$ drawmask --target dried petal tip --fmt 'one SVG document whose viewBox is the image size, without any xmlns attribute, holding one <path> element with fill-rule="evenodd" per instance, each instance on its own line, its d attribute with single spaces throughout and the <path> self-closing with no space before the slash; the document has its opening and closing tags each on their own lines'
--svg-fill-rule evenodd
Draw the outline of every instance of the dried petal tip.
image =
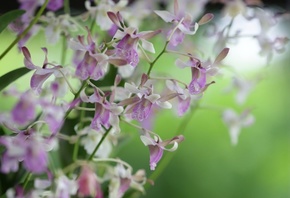
<svg viewBox="0 0 290 198">
<path fill-rule="evenodd" d="M 206 14 L 200 19 L 198 23 L 199 25 L 203 25 L 211 21 L 214 17 L 215 16 L 211 13 L 208 13 Z"/>
<path fill-rule="evenodd" d="M 228 54 L 229 52 L 229 48 L 224 48 L 219 54 L 216 58 L 214 62 L 216 64 L 223 60 Z"/>
<path fill-rule="evenodd" d="M 113 23 L 119 27 L 121 27 L 120 20 L 119 21 L 118 17 L 114 12 L 108 11 L 107 14 L 110 19 Z"/>
<path fill-rule="evenodd" d="M 147 75 L 144 73 L 143 72 L 141 79 L 140 87 L 141 86 L 145 86 L 143 85 L 147 82 L 148 78 L 148 75 Z"/>
</svg>

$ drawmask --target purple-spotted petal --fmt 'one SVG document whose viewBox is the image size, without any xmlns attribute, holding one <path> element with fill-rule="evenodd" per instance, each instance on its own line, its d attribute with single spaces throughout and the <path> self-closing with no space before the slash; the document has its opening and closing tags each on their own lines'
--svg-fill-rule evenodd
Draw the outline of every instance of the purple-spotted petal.
<svg viewBox="0 0 290 198">
<path fill-rule="evenodd" d="M 88 53 L 87 51 L 83 59 L 78 65 L 75 72 L 76 76 L 83 80 L 85 80 L 90 77 L 91 73 L 92 75 L 97 64 L 97 60 L 93 57 L 89 55 L 89 51 Z"/>
<path fill-rule="evenodd" d="M 143 120 L 147 119 L 151 109 L 152 105 L 152 103 L 148 100 L 144 99 L 139 102 L 135 104 L 127 111 L 124 113 L 128 113 L 131 112 L 131 118 L 139 121 L 143 121 Z"/>
<path fill-rule="evenodd" d="M 37 70 L 36 71 L 33 75 L 31 79 L 30 84 L 31 88 L 37 92 L 37 93 L 41 93 L 42 89 L 42 86 L 45 80 L 46 80 L 52 75 L 54 71 L 50 69 L 41 69 L 41 68 Z"/>
<path fill-rule="evenodd" d="M 163 153 L 163 149 L 158 146 L 159 145 L 154 146 L 152 145 L 147 146 L 149 147 L 150 155 L 150 168 L 151 170 L 155 170 L 155 168 L 162 157 Z"/>
</svg>

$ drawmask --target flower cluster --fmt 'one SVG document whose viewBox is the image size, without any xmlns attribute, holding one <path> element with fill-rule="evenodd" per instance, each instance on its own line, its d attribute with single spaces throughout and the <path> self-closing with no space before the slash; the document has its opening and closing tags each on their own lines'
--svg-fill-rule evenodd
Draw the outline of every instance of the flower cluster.
<svg viewBox="0 0 290 198">
<path fill-rule="evenodd" d="M 184 6 L 192 1 L 181 0 L 167 3 L 168 8 L 173 7 L 173 11 L 160 10 L 156 1 L 146 1 L 146 7 L 142 7 L 145 1 L 137 1 L 132 4 L 125 0 L 117 2 L 110 0 L 86 1 L 84 7 L 87 11 L 76 16 L 70 13 L 68 1 L 64 4 L 63 0 L 19 0 L 20 8 L 27 11 L 8 25 L 17 35 L 18 48 L 24 57 L 25 73 L 34 70 L 30 80 L 30 86 L 26 91 L 22 92 L 9 85 L 3 92 L 3 96 L 15 97 L 17 101 L 10 111 L 0 112 L 0 135 L 1 156 L 0 169 L 3 174 L 20 174 L 23 180 L 15 181 L 5 189 L 6 197 L 95 197 L 100 198 L 104 197 L 119 198 L 124 196 L 130 188 L 145 193 L 144 184 L 153 182 L 146 177 L 145 170 L 138 170 L 134 173 L 133 168 L 126 162 L 113 155 L 113 150 L 117 147 L 126 133 L 119 123 L 124 122 L 139 131 L 141 143 L 148 148 L 148 163 L 151 171 L 156 171 L 165 151 L 175 151 L 184 139 L 183 131 L 176 131 L 176 135 L 166 140 L 162 140 L 160 133 L 154 130 L 152 117 L 164 109 L 176 109 L 177 116 L 182 117 L 200 104 L 204 94 L 219 80 L 224 68 L 223 61 L 231 51 L 226 45 L 243 37 L 243 31 L 231 32 L 236 16 L 243 16 L 248 20 L 259 20 L 263 34 L 251 35 L 261 46 L 261 56 L 267 56 L 267 62 L 271 61 L 274 53 L 283 51 L 288 40 L 286 37 L 278 37 L 273 40 L 267 37 L 267 32 L 276 20 L 259 8 L 251 7 L 239 0 L 225 2 L 224 11 L 230 22 L 221 31 L 213 20 L 214 15 L 206 12 L 198 17 Z M 28 47 L 30 37 L 43 30 L 49 44 L 58 44 L 62 38 L 63 51 L 62 59 L 57 63 L 48 59 L 48 47 L 42 47 L 44 62 L 40 65 L 35 63 L 33 51 Z M 252 125 L 254 118 L 248 107 L 239 117 L 230 107 L 222 110 L 221 117 L 229 128 L 231 143 L 236 146 L 241 127 Z M 206 36 L 216 38 L 213 55 L 205 49 L 196 49 L 193 38 L 200 28 L 207 25 L 214 28 L 213 32 L 205 31 Z M 237 74 L 231 88 L 238 89 L 237 100 L 238 105 L 243 104 L 255 83 L 243 82 Z M 175 67 L 191 74 L 190 78 L 185 77 L 181 79 L 169 72 L 158 75 L 157 67 Z M 62 149 L 63 141 L 73 147 L 73 152 L 57 157 L 64 158 L 69 157 L 65 164 L 53 164 L 55 155 L 63 155 Z M 169 55 L 177 60 L 169 65 L 161 65 L 160 58 Z M 200 3 L 197 10 L 205 10 L 205 3 Z M 164 47 L 155 56 L 157 44 Z M 70 60 L 66 53 L 74 54 Z M 142 12 L 136 17 L 136 10 Z M 147 23 L 142 26 L 143 19 Z M 18 73 L 17 78 L 24 74 Z M 136 18 L 141 17 L 136 24 Z M 6 55 L 2 54 L 0 60 Z M 46 14 L 42 15 L 45 8 Z M 141 6 L 143 10 L 137 10 Z M 147 19 L 152 20 L 149 24 Z M 145 27 L 143 31 L 138 30 Z"/>
</svg>

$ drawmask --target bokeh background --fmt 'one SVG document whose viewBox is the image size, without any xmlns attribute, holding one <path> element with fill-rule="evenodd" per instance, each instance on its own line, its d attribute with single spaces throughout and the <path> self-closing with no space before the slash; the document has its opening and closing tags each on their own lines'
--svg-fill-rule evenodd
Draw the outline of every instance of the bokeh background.
<svg viewBox="0 0 290 198">
<path fill-rule="evenodd" d="M 182 130 L 185 136 L 185 141 L 179 145 L 178 150 L 174 153 L 166 153 L 163 160 L 170 155 L 174 155 L 169 164 L 155 181 L 155 185 L 148 188 L 144 197 L 149 197 L 214 198 L 290 198 L 290 90 L 290 61 L 289 50 L 283 55 L 277 55 L 269 66 L 264 66 L 264 59 L 257 59 L 244 48 L 237 45 L 233 50 L 241 54 L 231 54 L 231 63 L 237 71 L 242 72 L 244 76 L 250 77 L 260 72 L 262 77 L 243 106 L 252 108 L 256 121 L 252 126 L 242 129 L 238 145 L 232 147 L 227 128 L 221 120 L 221 112 L 215 107 L 225 107 L 229 105 L 241 109 L 234 102 L 235 92 L 225 93 L 225 88 L 229 86 L 232 75 L 226 75 L 216 80 L 215 84 L 207 90 L 202 100 L 202 104 L 208 108 L 194 109 L 182 118 L 178 118 L 173 111 L 164 111 L 158 114 L 155 120 L 154 131 L 158 131 L 161 137 L 166 139 Z M 147 148 L 143 145 L 139 138 L 138 131 L 130 126 L 122 124 L 123 132 L 128 135 L 122 144 L 114 154 L 131 164 L 134 170 L 146 168 L 148 176 L 153 173 L 149 169 L 149 156 Z M 23 66 L 23 56 L 14 48 L 0 63 L 0 76 L 16 68 Z M 41 34 L 28 43 L 29 48 L 33 54 L 33 59 L 41 63 L 44 57 L 40 48 L 46 45 L 44 41 L 44 35 Z M 12 42 L 13 36 L 6 30 L 0 36 L 0 53 Z M 59 46 L 47 46 L 49 50 L 49 58 L 53 60 L 59 60 Z M 1 96 L 0 101 L 0 111 L 8 110 L 14 102 Z M 13 84 L 24 90 L 28 86 L 29 73 Z M 288 31 L 290 27 L 290 23 L 284 23 L 281 28 L 281 32 L 290 36 Z M 174 59 L 168 58 L 162 58 L 160 64 L 170 65 Z M 185 73 L 176 73 L 175 66 L 170 71 L 182 77 Z M 284 0 L 284 6 L 290 5 Z M 238 59 L 242 55 L 247 58 Z M 162 46 L 156 46 L 159 51 Z M 156 67 L 157 71 L 162 70 Z"/>
</svg>

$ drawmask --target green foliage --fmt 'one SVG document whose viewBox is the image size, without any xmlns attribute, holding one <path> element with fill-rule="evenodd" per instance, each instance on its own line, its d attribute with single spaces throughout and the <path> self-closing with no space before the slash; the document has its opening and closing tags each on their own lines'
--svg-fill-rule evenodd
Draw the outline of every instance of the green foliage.
<svg viewBox="0 0 290 198">
<path fill-rule="evenodd" d="M 19 68 L 9 72 L 0 77 L 0 91 L 1 91 L 10 84 L 14 82 L 16 80 L 30 71 L 30 70 L 24 67 L 20 68 Z"/>
<path fill-rule="evenodd" d="M 1 20 L 0 27 L 0 33 L 12 22 L 19 17 L 25 13 L 25 11 L 23 10 L 14 10 L 10 11 L 6 13 L 1 16 L 0 17 L 0 22 Z"/>
</svg>

